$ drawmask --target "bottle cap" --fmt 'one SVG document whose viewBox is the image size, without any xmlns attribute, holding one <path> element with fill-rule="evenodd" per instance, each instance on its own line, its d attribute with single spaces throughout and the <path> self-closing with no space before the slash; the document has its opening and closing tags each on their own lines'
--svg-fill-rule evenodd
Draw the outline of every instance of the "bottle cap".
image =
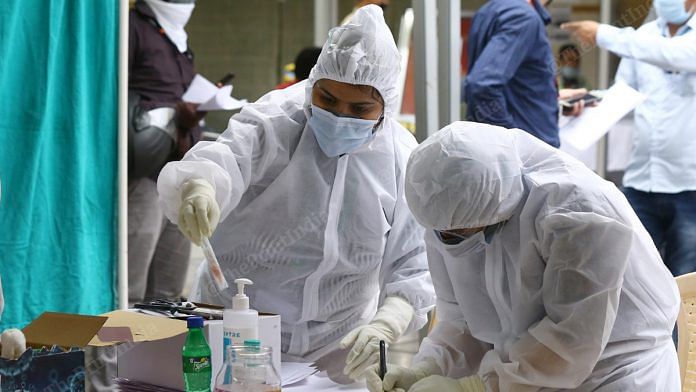
<svg viewBox="0 0 696 392">
<path fill-rule="evenodd" d="M 256 347 L 260 347 L 261 343 L 261 341 L 257 339 L 248 339 L 244 341 L 244 346 Z"/>
<path fill-rule="evenodd" d="M 202 317 L 198 316 L 187 317 L 187 326 L 189 329 L 194 328 L 202 328 L 204 325 L 204 320 Z"/>
</svg>

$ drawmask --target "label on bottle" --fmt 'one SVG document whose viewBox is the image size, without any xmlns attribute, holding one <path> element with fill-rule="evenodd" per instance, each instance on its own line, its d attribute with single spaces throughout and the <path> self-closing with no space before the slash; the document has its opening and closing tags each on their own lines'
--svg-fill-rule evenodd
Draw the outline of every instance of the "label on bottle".
<svg viewBox="0 0 696 392">
<path fill-rule="evenodd" d="M 229 329 L 225 328 L 223 334 L 223 340 L 225 346 L 232 345 L 243 345 L 245 340 L 254 339 L 258 338 L 255 328 L 243 328 Z"/>
<path fill-rule="evenodd" d="M 201 357 L 183 357 L 183 369 L 184 373 L 196 373 L 211 372 L 211 361 L 210 356 L 203 356 Z"/>
</svg>

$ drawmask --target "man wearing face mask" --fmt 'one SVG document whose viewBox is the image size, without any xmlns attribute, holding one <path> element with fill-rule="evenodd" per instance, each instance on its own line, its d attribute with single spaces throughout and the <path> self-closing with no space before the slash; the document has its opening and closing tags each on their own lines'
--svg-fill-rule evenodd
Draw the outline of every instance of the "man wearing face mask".
<svg viewBox="0 0 696 392">
<path fill-rule="evenodd" d="M 158 203 L 155 178 L 166 162 L 178 159 L 200 138 L 201 131 L 197 124 L 204 114 L 196 111 L 195 105 L 181 101 L 182 97 L 195 75 L 193 54 L 188 45 L 188 37 L 184 28 L 191 16 L 195 6 L 195 0 L 139 0 L 129 14 L 129 185 L 128 189 L 129 299 L 131 303 L 155 299 L 179 299 L 184 285 L 186 269 L 181 266 L 189 259 L 190 243 L 173 224 L 169 223 Z"/>
<path fill-rule="evenodd" d="M 438 324 L 424 341 L 410 369 L 391 365 L 382 382 L 375 367 L 367 371 L 370 392 L 399 390 L 468 392 L 499 391 L 680 391 L 680 374 L 676 352 L 671 336 L 680 303 L 677 287 L 648 234 L 620 191 L 576 160 L 519 130 L 458 121 L 435 134 L 414 150 L 406 169 L 406 197 L 416 219 L 425 227 L 428 261 L 437 296 Z"/>
<path fill-rule="evenodd" d="M 588 86 L 586 81 L 581 72 L 580 65 L 581 55 L 579 49 L 574 44 L 565 44 L 559 50 L 559 89 L 574 89 L 587 88 Z"/>
<path fill-rule="evenodd" d="M 696 4 L 696 0 L 655 0 L 654 4 L 658 18 L 635 30 L 631 28 L 622 29 L 590 21 L 575 22 L 562 26 L 574 33 L 575 37 L 585 44 L 596 44 L 623 57 L 615 80 L 624 82 L 646 95 L 647 99 L 635 110 L 634 148 L 623 181 L 626 196 L 664 256 L 664 262 L 675 276 L 696 271 L 696 160 L 693 155 L 696 148 L 696 129 L 693 125 L 693 114 L 696 108 L 696 18 L 692 17 Z"/>
<path fill-rule="evenodd" d="M 368 366 L 378 361 L 380 339 L 392 343 L 408 329 L 423 327 L 435 297 L 426 264 L 423 233 L 408 209 L 404 194 L 405 163 L 417 141 L 395 120 L 399 53 L 379 7 L 372 5 L 360 8 L 348 24 L 332 29 L 309 79 L 285 89 L 272 91 L 231 118 L 227 130 L 214 142 L 200 142 L 180 161 L 167 164 L 158 178 L 159 195 L 168 217 L 195 243 L 209 236 L 227 280 L 246 276 L 255 283 L 246 290 L 255 309 L 281 314 L 281 349 L 286 358 L 315 361 L 336 354 L 329 363 L 352 378 L 359 378 Z M 191 299 L 231 306 L 234 292 L 218 292 L 205 265 L 201 267 Z"/>
<path fill-rule="evenodd" d="M 158 203 L 155 178 L 166 162 L 180 158 L 200 137 L 200 129 L 196 126 L 205 113 L 196 111 L 195 105 L 183 102 L 181 98 L 195 75 L 192 52 L 188 46 L 188 36 L 184 29 L 195 7 L 195 0 L 138 0 L 129 14 L 128 109 L 129 148 L 128 219 L 128 269 L 129 303 L 135 303 L 153 299 L 179 299 L 184 286 L 191 244 L 179 231 L 176 225 L 169 223 Z M 86 389 L 92 391 L 112 391 L 117 389 L 112 380 L 116 377 L 117 353 L 114 347 L 87 347 L 85 353 L 87 366 L 85 371 Z"/>
<path fill-rule="evenodd" d="M 341 21 L 340 25 L 344 25 L 348 23 L 353 17 L 358 9 L 365 6 L 373 4 L 381 7 L 384 12 L 389 5 L 390 0 L 356 0 L 355 5 L 353 9 L 350 14 L 349 14 Z"/>
</svg>

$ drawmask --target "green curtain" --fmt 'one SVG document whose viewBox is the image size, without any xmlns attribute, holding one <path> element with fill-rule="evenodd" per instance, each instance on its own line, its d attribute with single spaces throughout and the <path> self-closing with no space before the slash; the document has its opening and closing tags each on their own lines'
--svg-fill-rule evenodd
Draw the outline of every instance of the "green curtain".
<svg viewBox="0 0 696 392">
<path fill-rule="evenodd" d="M 0 0 L 0 180 L 2 184 L 0 203 L 0 271 L 6 304 L 0 327 L 23 326 L 44 311 L 56 311 L 95 314 L 111 310 L 115 304 L 115 282 L 117 238 L 117 90 L 118 68 L 118 0 Z"/>
</svg>

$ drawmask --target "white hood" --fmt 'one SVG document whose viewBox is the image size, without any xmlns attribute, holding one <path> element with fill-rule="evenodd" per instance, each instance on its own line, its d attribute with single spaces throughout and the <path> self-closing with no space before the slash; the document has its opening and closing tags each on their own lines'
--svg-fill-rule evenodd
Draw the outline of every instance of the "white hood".
<svg viewBox="0 0 696 392">
<path fill-rule="evenodd" d="M 397 82 L 400 66 L 400 56 L 391 32 L 384 19 L 382 9 L 375 5 L 368 5 L 357 10 L 348 24 L 331 29 L 327 40 L 323 47 L 320 55 L 308 78 L 306 106 L 311 103 L 311 90 L 317 80 L 326 79 L 352 84 L 368 85 L 373 87 L 379 91 L 385 103 L 385 116 L 393 115 L 397 110 Z"/>
<path fill-rule="evenodd" d="M 412 153 L 407 167 L 406 182 L 406 196 L 409 206 L 417 220 L 428 229 L 444 230 L 462 228 L 474 228 L 492 225 L 509 219 L 524 197 L 523 175 L 533 170 L 544 170 L 539 165 L 559 164 L 553 148 L 527 135 L 524 131 L 470 122 L 455 122 L 430 137 Z"/>
</svg>

